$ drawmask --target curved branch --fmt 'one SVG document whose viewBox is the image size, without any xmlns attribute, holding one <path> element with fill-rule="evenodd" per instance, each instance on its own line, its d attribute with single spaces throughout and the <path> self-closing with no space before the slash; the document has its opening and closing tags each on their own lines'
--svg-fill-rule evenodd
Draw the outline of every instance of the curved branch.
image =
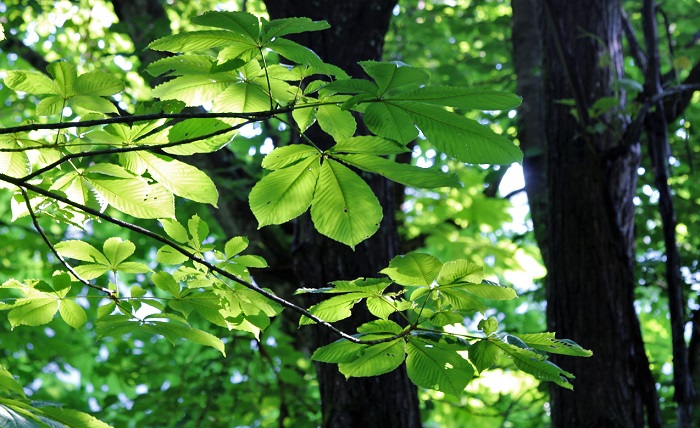
<svg viewBox="0 0 700 428">
<path fill-rule="evenodd" d="M 71 265 L 60 255 L 43 230 L 43 228 L 38 224 L 38 220 L 35 212 L 31 205 L 29 197 L 25 188 L 20 187 L 20 189 L 33 224 L 35 228 L 42 238 L 45 243 L 53 254 L 70 273 L 80 282 L 89 287 L 104 293 L 108 295 L 109 299 L 116 300 L 115 291 L 90 283 L 79 275 Z"/>
<path fill-rule="evenodd" d="M 14 185 L 25 191 L 29 190 L 46 197 L 66 204 L 94 216 L 121 227 L 148 237 L 156 241 L 171 247 L 189 259 L 205 266 L 212 271 L 251 290 L 256 292 L 281 305 L 309 318 L 319 324 L 324 326 L 337 335 L 354 343 L 360 344 L 371 345 L 388 342 L 404 337 L 413 330 L 409 328 L 398 334 L 387 338 L 371 340 L 363 340 L 342 331 L 326 321 L 318 317 L 307 310 L 276 295 L 255 284 L 243 280 L 187 250 L 177 243 L 161 235 L 139 226 L 115 218 L 62 196 L 26 182 L 22 179 L 13 177 L 0 173 L 0 180 Z"/>
</svg>

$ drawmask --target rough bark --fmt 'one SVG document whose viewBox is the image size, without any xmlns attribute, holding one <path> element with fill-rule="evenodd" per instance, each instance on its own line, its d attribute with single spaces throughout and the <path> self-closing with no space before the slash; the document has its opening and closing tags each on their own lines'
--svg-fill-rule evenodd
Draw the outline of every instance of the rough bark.
<svg viewBox="0 0 700 428">
<path fill-rule="evenodd" d="M 547 126 L 544 135 L 520 134 L 521 139 L 541 138 L 545 144 L 544 163 L 547 172 L 525 176 L 527 181 L 545 179 L 545 183 L 527 183 L 531 200 L 546 198 L 545 212 L 532 218 L 536 223 L 545 221 L 546 239 L 541 241 L 547 269 L 547 307 L 548 327 L 560 337 L 570 338 L 595 352 L 591 359 L 556 357 L 556 363 L 578 375 L 572 392 L 556 387 L 551 388 L 552 422 L 554 427 L 620 427 L 661 425 L 654 382 L 650 372 L 639 325 L 633 305 L 634 217 L 633 203 L 640 152 L 639 142 L 620 147 L 626 124 L 621 111 L 625 101 L 621 95 L 619 108 L 596 118 L 589 117 L 588 109 L 598 98 L 615 96 L 614 82 L 622 76 L 621 27 L 620 1 L 598 0 L 540 0 L 540 23 L 533 22 L 530 31 L 539 31 L 542 36 L 544 93 L 545 102 L 541 104 Z M 521 121 L 529 122 L 533 111 L 523 110 Z M 574 108 L 560 102 L 574 99 Z M 523 13 L 524 9 L 514 8 L 514 13 Z M 516 44 L 516 50 L 527 46 Z"/>
<path fill-rule="evenodd" d="M 327 62 L 337 65 L 356 76 L 362 74 L 357 61 L 381 59 L 384 38 L 396 0 L 369 1 L 359 0 L 338 2 L 330 0 L 304 2 L 283 0 L 266 0 L 271 18 L 306 16 L 316 20 L 325 19 L 331 24 L 331 30 L 301 36 L 296 40 L 312 49 Z M 378 271 L 385 267 L 398 250 L 398 239 L 394 214 L 396 208 L 392 184 L 378 176 L 365 177 L 382 204 L 384 215 L 380 230 L 369 240 L 357 246 L 355 251 L 316 233 L 307 215 L 295 221 L 294 262 L 297 275 L 304 287 L 324 287 L 330 281 L 377 275 Z M 379 426 L 384 427 L 419 427 L 420 422 L 416 389 L 411 383 L 403 366 L 388 374 L 373 378 L 358 378 L 347 380 L 339 373 L 335 365 L 320 364 L 317 369 L 322 402 L 323 427 Z M 325 345 L 337 339 L 325 329 L 315 328 L 312 334 L 313 347 Z M 341 326 L 345 331 L 353 331 L 360 324 L 369 320 L 367 313 L 359 312 Z M 318 145 L 327 146 L 331 143 L 325 135 L 312 131 L 310 135 Z"/>
</svg>

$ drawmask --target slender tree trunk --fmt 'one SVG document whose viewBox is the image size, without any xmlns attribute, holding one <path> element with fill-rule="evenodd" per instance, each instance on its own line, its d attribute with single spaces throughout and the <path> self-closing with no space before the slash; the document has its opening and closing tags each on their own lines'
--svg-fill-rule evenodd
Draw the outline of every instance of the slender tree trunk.
<svg viewBox="0 0 700 428">
<path fill-rule="evenodd" d="M 327 62 L 340 66 L 352 75 L 359 76 L 363 73 L 357 62 L 363 60 L 381 60 L 383 41 L 396 0 L 348 0 L 340 2 L 331 0 L 299 1 L 291 0 L 266 0 L 271 19 L 304 15 L 315 20 L 326 19 L 331 25 L 330 30 L 302 35 L 297 40 L 312 49 Z M 384 216 L 380 229 L 372 238 L 358 245 L 354 251 L 317 233 L 306 214 L 295 222 L 294 255 L 295 270 L 304 287 L 325 287 L 329 281 L 376 275 L 398 251 L 398 238 L 394 213 L 397 208 L 392 183 L 376 175 L 365 176 L 382 205 Z M 417 391 L 408 378 L 404 366 L 380 377 L 345 379 L 338 371 L 336 365 L 320 364 L 317 369 L 322 402 L 323 427 L 386 427 L 407 428 L 420 426 Z M 338 339 L 323 328 L 314 328 L 311 340 L 314 347 L 322 346 Z M 353 317 L 340 325 L 345 331 L 353 331 L 360 324 L 369 320 L 367 312 L 357 311 Z M 326 135 L 311 129 L 308 134 L 319 146 L 328 147 L 332 143 Z"/>
<path fill-rule="evenodd" d="M 556 363 L 577 374 L 574 393 L 557 387 L 551 389 L 552 419 L 553 427 L 636 427 L 661 425 L 656 392 L 645 352 L 639 324 L 633 305 L 634 213 L 632 200 L 636 187 L 636 174 L 640 157 L 639 143 L 623 144 L 626 123 L 622 111 L 625 102 L 624 93 L 614 90 L 616 81 L 622 77 L 621 13 L 619 0 L 539 0 L 539 24 L 531 16 L 529 30 L 516 15 L 514 21 L 522 24 L 513 31 L 532 31 L 541 33 L 543 59 L 544 103 L 538 104 L 542 110 L 528 109 L 521 111 L 521 122 L 529 122 L 533 116 L 544 112 L 546 126 L 542 135 L 520 134 L 524 148 L 536 145 L 531 139 L 543 140 L 545 172 L 528 170 L 528 166 L 543 167 L 539 164 L 525 162 L 528 196 L 532 201 L 545 200 L 544 211 L 532 217 L 546 228 L 545 239 L 539 235 L 547 269 L 547 305 L 548 327 L 562 337 L 571 338 L 595 352 L 591 359 L 559 357 Z M 594 118 L 589 115 L 589 107 L 602 96 L 619 98 L 619 106 Z M 522 42 L 522 32 L 514 35 L 516 56 L 533 47 Z M 527 78 L 532 69 L 518 69 L 519 79 Z M 514 6 L 514 14 L 525 14 L 531 9 Z"/>
</svg>

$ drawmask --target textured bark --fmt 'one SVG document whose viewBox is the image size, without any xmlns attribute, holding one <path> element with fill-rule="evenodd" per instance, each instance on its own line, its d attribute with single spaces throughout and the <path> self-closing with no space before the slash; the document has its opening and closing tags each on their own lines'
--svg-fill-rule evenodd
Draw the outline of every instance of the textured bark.
<svg viewBox="0 0 700 428">
<path fill-rule="evenodd" d="M 545 145 L 545 183 L 528 183 L 528 190 L 547 193 L 531 195 L 532 199 L 544 197 L 547 201 L 544 214 L 532 217 L 535 222 L 545 221 L 546 239 L 542 242 L 547 270 L 547 304 L 548 327 L 560 337 L 570 338 L 593 350 L 595 355 L 590 359 L 559 357 L 553 361 L 577 375 L 574 393 L 555 386 L 551 389 L 552 421 L 554 427 L 602 427 L 661 426 L 657 397 L 633 303 L 634 221 L 633 198 L 636 186 L 636 173 L 640 157 L 639 142 L 621 147 L 626 121 L 621 113 L 625 94 L 620 99 L 620 111 L 612 111 L 592 120 L 587 110 L 598 98 L 615 96 L 613 83 L 622 76 L 621 25 L 620 3 L 616 0 L 540 0 L 540 23 L 533 22 L 530 31 L 541 31 L 543 47 L 543 70 L 545 102 L 541 104 L 547 125 L 544 135 L 521 134 L 521 139 L 541 138 Z M 542 172 L 525 176 L 528 181 L 542 179 Z M 531 111 L 523 110 L 521 121 L 528 122 Z M 572 99 L 577 103 L 573 108 L 559 101 Z M 514 13 L 523 13 L 528 9 L 514 8 Z"/>
<path fill-rule="evenodd" d="M 331 25 L 330 30 L 302 35 L 296 40 L 312 49 L 327 62 L 337 65 L 356 77 L 362 73 L 357 61 L 381 59 L 384 38 L 396 0 L 369 1 L 361 0 L 337 2 L 332 0 L 310 1 L 266 0 L 268 10 L 272 19 L 293 16 L 306 16 L 316 20 L 326 19 Z M 362 276 L 376 276 L 378 271 L 385 267 L 398 250 L 398 239 L 394 214 L 396 207 L 392 183 L 373 175 L 365 177 L 382 204 L 384 215 L 380 229 L 372 238 L 358 245 L 354 251 L 317 233 L 306 214 L 295 222 L 294 255 L 295 270 L 304 287 L 325 287 L 329 281 L 356 278 Z M 416 389 L 407 377 L 404 366 L 380 377 L 345 379 L 338 371 L 336 365 L 320 364 L 317 369 L 322 402 L 323 427 L 359 427 L 370 426 L 393 427 L 419 427 L 420 422 Z M 317 348 L 338 339 L 324 328 L 314 328 L 312 335 L 312 345 Z M 340 325 L 346 331 L 354 331 L 358 325 L 369 320 L 368 314 L 358 310 L 353 317 Z M 332 144 L 326 135 L 312 131 L 308 135 L 322 147 Z"/>
</svg>

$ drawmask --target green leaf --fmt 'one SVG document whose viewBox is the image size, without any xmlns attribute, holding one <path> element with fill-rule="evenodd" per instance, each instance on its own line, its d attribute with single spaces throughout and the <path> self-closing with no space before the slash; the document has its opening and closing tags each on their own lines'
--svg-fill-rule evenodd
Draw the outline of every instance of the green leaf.
<svg viewBox="0 0 700 428">
<path fill-rule="evenodd" d="M 487 339 L 482 339 L 471 345 L 468 350 L 468 356 L 470 361 L 471 361 L 480 373 L 486 370 L 493 366 L 497 361 L 501 353 L 501 349 L 496 345 Z"/>
<path fill-rule="evenodd" d="M 70 240 L 57 243 L 55 247 L 61 256 L 87 262 L 92 262 L 105 265 L 105 266 L 109 265 L 109 261 L 107 259 L 101 252 L 91 245 L 85 242 L 77 240 Z"/>
<path fill-rule="evenodd" d="M 366 298 L 366 304 L 369 311 L 375 316 L 381 319 L 385 320 L 393 313 L 397 311 L 392 298 L 385 296 L 375 296 Z"/>
<path fill-rule="evenodd" d="M 173 126 L 168 132 L 168 142 L 175 142 L 192 139 L 211 134 L 224 128 L 231 126 L 217 119 L 189 119 Z M 177 155 L 189 155 L 199 153 L 209 153 L 217 151 L 229 143 L 235 134 L 228 134 L 204 139 L 186 144 L 163 148 L 166 153 Z"/>
<path fill-rule="evenodd" d="M 177 242 L 181 243 L 185 243 L 189 241 L 189 236 L 185 228 L 175 219 L 159 219 L 159 220 L 168 236 Z"/>
<path fill-rule="evenodd" d="M 389 266 L 380 272 L 388 276 L 396 283 L 406 286 L 430 286 L 437 277 L 443 264 L 436 257 L 426 254 L 413 252 L 408 254 L 394 257 L 390 262 Z"/>
<path fill-rule="evenodd" d="M 357 328 L 358 333 L 364 334 L 377 333 L 386 333 L 392 335 L 396 335 L 402 333 L 404 330 L 400 325 L 395 322 L 390 320 L 381 319 L 368 322 L 362 325 Z"/>
<path fill-rule="evenodd" d="M 510 300 L 518 297 L 516 291 L 512 288 L 488 282 L 489 283 L 471 284 L 466 284 L 460 285 L 460 288 L 476 296 L 494 300 Z"/>
<path fill-rule="evenodd" d="M 238 236 L 232 238 L 226 242 L 224 251 L 227 260 L 232 258 L 247 248 L 249 244 L 249 240 L 245 237 Z"/>
<path fill-rule="evenodd" d="M 508 355 L 519 369 L 534 376 L 538 379 L 546 381 L 551 381 L 562 387 L 572 390 L 574 389 L 568 379 L 575 379 L 574 375 L 560 368 L 546 359 L 547 358 L 530 350 L 498 340 L 492 340 L 492 342 Z"/>
<path fill-rule="evenodd" d="M 265 43 L 277 37 L 284 36 L 290 34 L 296 34 L 304 32 L 310 32 L 328 29 L 331 26 L 325 21 L 313 21 L 308 18 L 293 18 L 276 19 L 271 21 L 262 20 L 262 42 Z"/>
<path fill-rule="evenodd" d="M 464 321 L 464 316 L 456 312 L 448 311 L 442 311 L 434 314 L 429 318 L 429 322 L 434 325 L 440 327 L 448 325 L 463 323 Z"/>
<path fill-rule="evenodd" d="M 58 88 L 55 82 L 42 73 L 34 71 L 7 71 L 4 81 L 8 87 L 16 91 L 26 92 L 32 94 L 58 94 Z"/>
<path fill-rule="evenodd" d="M 153 96 L 165 100 L 179 100 L 185 102 L 187 106 L 199 106 L 207 102 L 212 101 L 228 87 L 233 82 L 237 80 L 235 76 L 223 73 L 206 75 L 184 75 L 159 85 L 154 88 L 152 92 Z"/>
<path fill-rule="evenodd" d="M 522 153 L 519 148 L 506 138 L 495 133 L 489 128 L 461 115 L 447 111 L 439 107 L 410 102 L 390 102 L 395 106 L 402 109 L 409 114 L 415 123 L 422 131 L 428 139 L 439 150 L 454 158 L 463 162 L 475 164 L 509 164 L 522 161 Z"/>
<path fill-rule="evenodd" d="M 211 11 L 192 18 L 191 22 L 198 25 L 221 28 L 232 31 L 234 34 L 242 36 L 246 40 L 256 43 L 260 35 L 260 25 L 259 20 L 256 16 L 246 12 L 233 12 Z"/>
<path fill-rule="evenodd" d="M 419 132 L 415 125 L 413 120 L 409 114 L 401 108 L 385 102 L 378 102 L 367 105 L 363 119 L 369 130 L 378 135 L 387 138 L 395 140 L 402 144 L 407 144 L 419 136 Z"/>
<path fill-rule="evenodd" d="M 366 171 L 376 173 L 391 180 L 408 186 L 420 188 L 455 187 L 459 187 L 460 183 L 456 174 L 447 174 L 437 168 L 423 168 L 402 163 L 398 163 L 387 159 L 376 156 L 364 154 L 358 154 L 340 155 L 334 155 L 334 157 L 350 165 Z"/>
<path fill-rule="evenodd" d="M 176 298 L 180 298 L 180 286 L 175 280 L 171 274 L 167 272 L 158 272 L 153 274 L 151 278 L 153 282 L 157 287 L 166 292 L 172 295 Z"/>
<path fill-rule="evenodd" d="M 266 155 L 262 162 L 262 167 L 271 170 L 276 170 L 284 168 L 299 161 L 315 155 L 320 155 L 319 150 L 312 146 L 304 144 L 295 144 L 290 146 L 276 147 L 273 151 Z"/>
<path fill-rule="evenodd" d="M 483 267 L 464 259 L 460 259 L 446 262 L 442 267 L 436 281 L 440 286 L 457 282 L 476 283 L 480 283 L 483 278 Z"/>
<path fill-rule="evenodd" d="M 110 267 L 114 268 L 135 252 L 135 245 L 130 241 L 115 237 L 113 237 L 106 240 L 103 246 L 103 252 L 109 262 Z"/>
<path fill-rule="evenodd" d="M 318 107 L 316 118 L 317 121 L 322 130 L 332 136 L 334 139 L 338 141 L 352 137 L 354 135 L 357 125 L 355 119 L 350 111 L 343 110 L 339 107 L 334 105 L 323 105 Z"/>
<path fill-rule="evenodd" d="M 130 297 L 139 299 L 137 298 L 143 297 L 146 293 L 146 292 L 141 286 L 137 285 L 131 287 L 129 293 L 130 293 Z"/>
<path fill-rule="evenodd" d="M 416 337 L 409 337 L 406 346 L 406 366 L 408 375 L 412 382 L 421 387 L 432 389 L 455 395 L 460 395 L 466 386 L 474 376 L 474 370 L 470 363 L 459 355 L 456 351 L 448 347 L 443 346 L 438 342 L 423 340 Z"/>
<path fill-rule="evenodd" d="M 101 174 L 85 174 L 84 178 L 99 194 L 107 202 L 115 208 L 125 213 L 138 218 L 174 218 L 174 201 L 171 193 L 159 184 L 148 184 L 144 179 L 132 175 L 122 168 L 115 165 L 97 164 L 86 169 L 86 173 L 96 172 Z"/>
<path fill-rule="evenodd" d="M 322 164 L 311 207 L 311 218 L 318 232 L 353 248 L 359 243 L 368 238 L 378 230 L 382 215 L 382 208 L 373 192 L 363 179 L 346 167 L 335 161 L 328 159 Z"/>
<path fill-rule="evenodd" d="M 40 116 L 49 116 L 58 114 L 62 112 L 66 102 L 63 98 L 57 95 L 53 95 L 43 99 L 37 103 L 36 110 L 36 114 Z"/>
<path fill-rule="evenodd" d="M 510 93 L 491 90 L 480 88 L 475 88 L 444 86 L 432 86 L 420 88 L 391 97 L 391 101 L 414 101 L 442 106 L 449 106 L 457 108 L 484 110 L 507 110 L 515 108 L 520 105 L 522 101 L 520 97 Z"/>
<path fill-rule="evenodd" d="M 390 90 L 406 86 L 417 86 L 424 83 L 429 79 L 429 75 L 424 71 L 420 69 L 408 66 L 400 62 L 393 62 L 389 63 L 385 62 L 363 61 L 359 63 L 368 75 L 376 81 L 381 95 Z"/>
<path fill-rule="evenodd" d="M 310 49 L 304 46 L 290 40 L 282 38 L 278 38 L 269 42 L 268 42 L 266 47 L 276 52 L 287 59 L 296 63 L 313 67 L 317 69 L 319 73 L 328 74 L 335 74 L 335 69 L 327 66 L 318 56 L 317 54 Z"/>
<path fill-rule="evenodd" d="M 258 84 L 247 82 L 242 83 L 236 83 L 229 86 L 213 100 L 216 111 L 225 112 L 241 113 L 252 112 L 263 112 L 269 110 L 271 102 L 269 94 Z"/>
<path fill-rule="evenodd" d="M 191 327 L 186 325 L 173 322 L 151 321 L 143 326 L 143 330 L 148 331 L 155 334 L 159 334 L 163 336 L 174 345 L 177 339 L 182 338 L 202 345 L 209 346 L 219 351 L 224 357 L 226 354 L 223 342 L 215 336 L 209 333 Z"/>
<path fill-rule="evenodd" d="M 107 336 L 120 337 L 121 335 L 129 333 L 136 329 L 140 325 L 138 320 L 133 319 L 131 316 L 125 315 L 108 315 L 99 319 L 96 325 L 96 332 L 98 337 L 103 337 Z"/>
<path fill-rule="evenodd" d="M 156 257 L 156 262 L 168 265 L 176 265 L 181 264 L 188 260 L 187 256 L 177 251 L 173 248 L 167 245 L 160 248 L 157 252 Z"/>
<path fill-rule="evenodd" d="M 178 76 L 188 74 L 209 74 L 213 64 L 212 57 L 205 55 L 192 55 L 184 54 L 160 59 L 150 64 L 146 67 L 146 71 L 153 76 L 158 76 L 164 74 Z"/>
<path fill-rule="evenodd" d="M 48 72 L 54 77 L 54 80 L 58 89 L 58 95 L 65 99 L 69 98 L 75 95 L 75 83 L 77 79 L 77 73 L 75 65 L 72 64 L 65 61 L 57 61 L 48 65 L 47 68 Z"/>
<path fill-rule="evenodd" d="M 64 426 L 72 428 L 111 428 L 111 426 L 97 419 L 92 415 L 75 410 L 60 407 L 42 406 L 41 409 L 41 413 L 52 420 L 60 423 Z"/>
<path fill-rule="evenodd" d="M 74 301 L 66 299 L 60 300 L 59 312 L 64 321 L 70 326 L 76 329 L 80 329 L 87 321 L 87 316 L 84 309 Z"/>
<path fill-rule="evenodd" d="M 589 357 L 593 355 L 592 351 L 583 348 L 575 342 L 568 339 L 556 339 L 554 332 L 542 332 L 544 333 L 524 334 L 518 334 L 517 337 L 519 338 L 530 347 L 542 351 L 550 353 L 583 357 Z"/>
<path fill-rule="evenodd" d="M 134 274 L 151 272 L 151 269 L 146 264 L 138 262 L 123 262 L 116 266 L 114 270 L 124 273 Z"/>
<path fill-rule="evenodd" d="M 19 178 L 24 176 L 30 172 L 30 166 L 29 159 L 26 153 L 17 151 L 19 152 L 0 152 L 0 172 L 9 176 Z M 15 143 L 13 143 L 7 148 L 12 149 L 18 149 L 21 147 Z M 0 183 L 0 188 L 6 188 L 11 185 L 5 185 L 4 183 Z"/>
<path fill-rule="evenodd" d="M 292 116 L 297 125 L 301 134 L 308 129 L 316 120 L 317 110 L 316 108 L 301 108 L 297 106 L 292 112 Z"/>
<path fill-rule="evenodd" d="M 25 398 L 25 394 L 22 387 L 14 378 L 11 373 L 7 371 L 4 367 L 0 366 L 0 391 L 4 395 L 7 393 L 15 394 Z"/>
<path fill-rule="evenodd" d="M 116 307 L 116 302 L 112 301 L 111 301 L 106 304 L 98 307 L 97 310 L 97 320 L 99 320 L 104 317 L 108 316 L 113 312 Z"/>
<path fill-rule="evenodd" d="M 494 317 L 490 317 L 487 319 L 481 320 L 478 324 L 478 328 L 484 332 L 484 334 L 488 336 L 497 331 L 498 327 L 498 320 Z"/>
<path fill-rule="evenodd" d="M 375 136 L 359 136 L 342 140 L 335 144 L 329 151 L 336 153 L 364 154 L 371 155 L 386 155 L 406 153 L 411 151 L 404 146 L 393 140 Z"/>
<path fill-rule="evenodd" d="M 367 295 L 360 293 L 349 293 L 332 297 L 313 306 L 308 309 L 310 313 L 330 323 L 345 319 L 351 316 L 351 309 L 363 298 Z M 315 324 L 315 321 L 303 315 L 299 322 L 300 326 L 304 325 Z"/>
<path fill-rule="evenodd" d="M 378 87 L 375 83 L 364 79 L 344 79 L 331 82 L 322 88 L 329 93 L 358 94 L 366 94 L 377 98 L 380 96 Z"/>
<path fill-rule="evenodd" d="M 50 297 L 42 297 L 40 298 L 34 298 L 20 299 L 15 302 L 14 308 L 8 314 L 8 321 L 10 322 L 12 329 L 21 325 L 34 326 L 38 326 L 46 324 L 50 322 L 58 310 L 58 299 Z"/>
<path fill-rule="evenodd" d="M 312 355 L 311 360 L 328 363 L 348 363 L 354 361 L 367 346 L 349 341 L 346 339 L 340 339 L 328 345 L 318 348 Z"/>
<path fill-rule="evenodd" d="M 204 31 L 194 31 L 171 35 L 156 40 L 148 45 L 147 48 L 158 51 L 164 51 L 176 53 L 190 53 L 194 51 L 201 51 L 243 42 L 252 45 L 250 38 L 245 35 L 237 34 L 231 31 L 221 30 L 206 30 Z"/>
<path fill-rule="evenodd" d="M 88 111 L 102 113 L 113 113 L 117 114 L 119 112 L 115 105 L 107 99 L 96 96 L 82 95 L 75 95 L 70 100 L 70 105 L 74 107 L 78 107 Z"/>
<path fill-rule="evenodd" d="M 91 72 L 79 75 L 75 81 L 75 92 L 79 95 L 102 96 L 110 96 L 121 92 L 125 87 L 122 81 L 113 75 L 102 72 Z"/>
<path fill-rule="evenodd" d="M 250 207 L 261 227 L 271 224 L 280 224 L 299 216 L 307 210 L 314 196 L 314 192 L 320 169 L 319 156 L 312 157 L 283 169 L 272 172 L 261 179 L 253 188 L 249 197 Z"/>
<path fill-rule="evenodd" d="M 191 243 L 198 245 L 206 239 L 209 235 L 209 228 L 207 223 L 201 220 L 199 216 L 195 214 L 188 221 L 188 227 L 189 233 L 192 237 Z"/>
<path fill-rule="evenodd" d="M 263 268 L 268 267 L 267 263 L 263 257 L 255 255 L 245 255 L 236 257 L 231 260 L 237 264 L 247 267 L 258 268 Z"/>
<path fill-rule="evenodd" d="M 205 173 L 193 166 L 183 162 L 161 155 L 154 154 L 144 151 L 137 151 L 138 155 L 146 165 L 151 177 L 166 188 L 169 191 L 177 195 L 197 202 L 206 203 L 216 207 L 218 200 L 218 192 L 214 183 Z"/>
<path fill-rule="evenodd" d="M 84 264 L 73 268 L 76 272 L 81 278 L 85 280 L 89 280 L 94 279 L 108 272 L 110 269 L 108 266 L 100 264 Z"/>
<path fill-rule="evenodd" d="M 478 311 L 482 313 L 487 309 L 483 302 L 472 295 L 463 290 L 461 285 L 457 286 L 443 286 L 439 288 L 439 295 L 447 301 L 451 305 L 453 309 L 465 311 L 469 312 L 474 311 Z"/>
<path fill-rule="evenodd" d="M 404 340 L 400 339 L 389 342 L 368 346 L 361 352 L 357 358 L 350 362 L 338 363 L 339 370 L 346 378 L 353 377 L 365 377 L 376 376 L 387 373 L 399 367 L 405 358 Z"/>
</svg>

